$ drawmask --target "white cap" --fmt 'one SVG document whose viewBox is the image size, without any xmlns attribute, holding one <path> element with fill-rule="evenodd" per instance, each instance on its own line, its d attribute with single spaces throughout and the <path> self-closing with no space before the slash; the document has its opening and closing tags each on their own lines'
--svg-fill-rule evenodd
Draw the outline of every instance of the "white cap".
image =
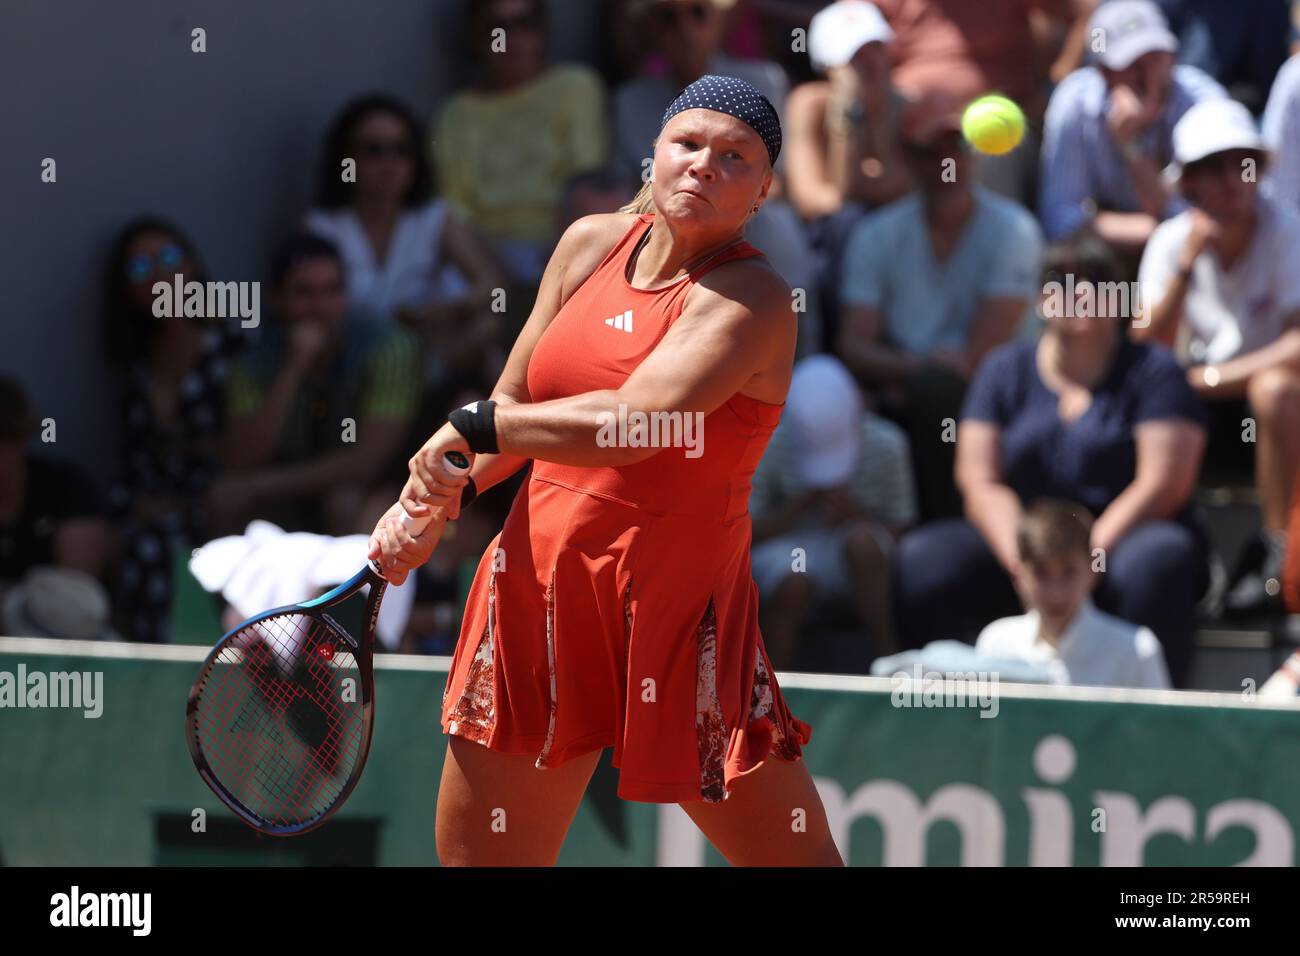
<svg viewBox="0 0 1300 956">
<path fill-rule="evenodd" d="M 806 488 L 830 488 L 845 484 L 858 466 L 861 454 L 863 405 L 860 391 L 852 376 L 839 360 L 827 354 L 815 354 L 802 359 L 794 369 L 784 414 L 791 430 L 797 480 Z"/>
<path fill-rule="evenodd" d="M 1089 45 L 1094 48 L 1101 44 L 1096 56 L 1101 65 L 1111 70 L 1123 70 L 1141 56 L 1152 51 L 1176 52 L 1179 46 L 1177 38 L 1169 29 L 1161 10 L 1151 0 L 1111 0 L 1101 4 L 1094 12 L 1088 25 Z"/>
<path fill-rule="evenodd" d="M 808 51 L 813 68 L 820 72 L 848 64 L 861 47 L 872 42 L 888 42 L 893 39 L 894 33 L 877 7 L 865 0 L 837 0 L 813 16 L 808 35 Z"/>
<path fill-rule="evenodd" d="M 1174 160 L 1165 174 L 1172 178 L 1180 177 L 1184 167 L 1216 153 L 1237 149 L 1266 150 L 1265 144 L 1248 109 L 1237 101 L 1227 98 L 1216 98 L 1199 102 L 1190 107 L 1176 123 L 1172 133 Z"/>
</svg>

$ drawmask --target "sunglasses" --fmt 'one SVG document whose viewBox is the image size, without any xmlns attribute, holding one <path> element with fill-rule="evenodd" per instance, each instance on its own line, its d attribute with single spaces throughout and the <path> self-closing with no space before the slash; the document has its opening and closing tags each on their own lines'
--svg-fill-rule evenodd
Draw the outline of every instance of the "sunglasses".
<svg viewBox="0 0 1300 956">
<path fill-rule="evenodd" d="M 695 2 L 688 4 L 661 4 L 654 9 L 653 13 L 655 24 L 662 28 L 667 29 L 674 28 L 690 19 L 699 24 L 706 22 L 712 12 L 712 4 L 705 2 Z"/>
<path fill-rule="evenodd" d="M 175 243 L 167 243 L 153 257 L 146 253 L 140 253 L 130 258 L 127 263 L 127 275 L 134 282 L 144 282 L 159 268 L 168 272 L 175 269 L 185 258 L 185 252 Z"/>
<path fill-rule="evenodd" d="M 400 158 L 409 158 L 414 152 L 412 144 L 406 139 L 386 141 L 378 140 L 368 140 L 358 143 L 358 151 L 365 159 L 379 159 L 390 156 Z"/>
</svg>

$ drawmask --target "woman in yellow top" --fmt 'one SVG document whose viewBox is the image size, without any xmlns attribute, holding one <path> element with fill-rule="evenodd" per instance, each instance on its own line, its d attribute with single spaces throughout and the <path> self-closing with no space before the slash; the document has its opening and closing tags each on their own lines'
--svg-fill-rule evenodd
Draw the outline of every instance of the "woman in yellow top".
<svg viewBox="0 0 1300 956">
<path fill-rule="evenodd" d="M 604 165 L 609 151 L 604 83 L 595 71 L 577 64 L 548 65 L 545 61 L 545 42 L 548 19 L 544 0 L 490 0 L 475 5 L 467 27 L 467 44 L 482 67 L 482 78 L 475 86 L 452 95 L 438 116 L 431 131 L 431 151 L 443 193 L 460 216 L 488 237 L 517 282 L 537 286 L 553 246 L 558 211 L 565 182 L 574 174 Z"/>
</svg>

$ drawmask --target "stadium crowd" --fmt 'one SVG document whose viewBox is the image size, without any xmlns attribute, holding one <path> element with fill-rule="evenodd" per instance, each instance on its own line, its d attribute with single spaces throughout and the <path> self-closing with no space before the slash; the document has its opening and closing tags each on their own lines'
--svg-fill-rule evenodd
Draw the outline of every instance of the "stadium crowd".
<svg viewBox="0 0 1300 956">
<path fill-rule="evenodd" d="M 0 380 L 0 583 L 35 590 L 49 565 L 85 574 L 45 585 L 69 600 L 92 581 L 104 590 L 114 631 L 134 641 L 172 641 L 180 556 L 259 517 L 291 532 L 366 534 L 402 489 L 407 459 L 453 408 L 490 392 L 560 234 L 582 216 L 621 211 L 642 184 L 663 110 L 680 88 L 708 72 L 741 77 L 763 91 L 781 114 L 785 140 L 771 193 L 745 234 L 791 285 L 800 346 L 784 417 L 753 480 L 754 568 L 768 653 L 777 668 L 796 668 L 818 628 L 837 625 L 859 636 L 857 666 L 944 638 L 1043 667 L 1071 683 L 1186 687 L 1197 625 L 1209 616 L 1300 614 L 1300 162 L 1300 4 L 1279 0 L 821 0 L 621 0 L 604 6 L 606 52 L 595 65 L 548 57 L 548 0 L 472 0 L 459 38 L 476 56 L 477 70 L 427 118 L 387 93 L 360 91 L 322 134 L 314 202 L 286 232 L 264 278 L 270 313 L 256 330 L 225 321 L 155 318 L 153 283 L 210 279 L 203 250 L 162 209 L 122 225 L 104 265 L 103 352 L 117 374 L 121 449 L 110 483 L 40 450 L 40 410 L 15 380 Z M 462 575 L 497 530 L 523 475 L 476 500 L 422 571 L 403 650 L 449 654 L 456 638 Z M 1262 527 L 1238 556 L 1218 553 L 1197 494 L 1210 482 L 1254 488 Z M 964 106 L 989 91 L 1014 99 L 1029 120 L 1022 144 L 1000 157 L 973 152 L 960 128 Z M 17 599 L 5 599 L 4 633 L 27 633 L 33 623 Z"/>
</svg>

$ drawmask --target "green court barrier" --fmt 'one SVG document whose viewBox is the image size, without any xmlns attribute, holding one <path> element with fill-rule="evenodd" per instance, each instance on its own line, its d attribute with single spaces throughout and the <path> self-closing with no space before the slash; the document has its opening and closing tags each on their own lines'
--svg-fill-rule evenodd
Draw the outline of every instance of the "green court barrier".
<svg viewBox="0 0 1300 956">
<path fill-rule="evenodd" d="M 1224 694 L 1049 689 L 1003 684 L 951 683 L 779 674 L 791 710 L 815 728 L 806 756 L 841 851 L 852 865 L 1293 865 L 1300 817 L 1300 710 Z M 234 819 L 203 785 L 190 763 L 183 736 L 183 706 L 204 649 L 0 638 L 0 861 L 8 865 L 435 864 L 434 823 L 437 787 L 446 742 L 437 724 L 448 659 L 384 655 L 377 660 L 377 720 L 365 776 L 344 808 L 328 825 L 303 838 L 260 837 Z M 606 750 L 561 854 L 562 865 L 725 865 L 677 806 L 621 802 Z M 40 674 L 49 683 L 73 674 L 100 676 L 101 694 L 76 706 L 16 706 L 17 678 Z"/>
</svg>

